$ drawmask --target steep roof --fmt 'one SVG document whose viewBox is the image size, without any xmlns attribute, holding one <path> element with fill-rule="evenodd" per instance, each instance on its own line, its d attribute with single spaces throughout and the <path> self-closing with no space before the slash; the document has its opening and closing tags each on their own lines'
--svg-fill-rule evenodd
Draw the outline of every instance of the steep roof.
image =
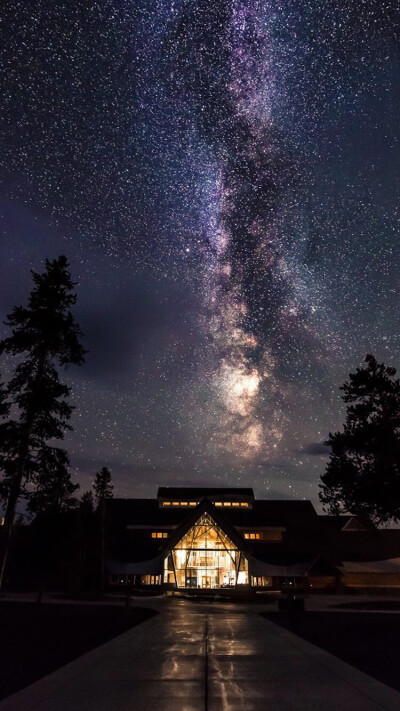
<svg viewBox="0 0 400 711">
<path fill-rule="evenodd" d="M 234 545 L 243 550 L 247 548 L 246 544 L 238 534 L 234 528 L 224 515 L 224 512 L 216 507 L 205 497 L 197 507 L 189 511 L 187 517 L 171 536 L 166 545 L 166 547 L 170 548 L 177 544 L 185 533 L 196 523 L 203 513 L 208 513 L 217 525 L 221 527 L 231 540 Z"/>
<path fill-rule="evenodd" d="M 364 515 L 355 515 L 348 514 L 344 515 L 320 515 L 321 521 L 340 531 L 345 530 L 374 530 L 375 526 L 369 517 Z"/>
</svg>

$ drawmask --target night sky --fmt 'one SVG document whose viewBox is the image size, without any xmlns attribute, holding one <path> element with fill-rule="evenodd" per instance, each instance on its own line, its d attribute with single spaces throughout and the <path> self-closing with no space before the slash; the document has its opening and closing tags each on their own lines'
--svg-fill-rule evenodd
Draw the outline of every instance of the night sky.
<svg viewBox="0 0 400 711">
<path fill-rule="evenodd" d="M 154 496 L 158 485 L 253 486 L 258 497 L 318 499 L 318 481 L 327 461 L 323 440 L 345 420 L 339 388 L 350 372 L 361 365 L 367 351 L 400 369 L 399 257 L 400 15 L 398 0 L 107 0 L 4 1 L 0 12 L 1 114 L 0 133 L 0 315 L 2 320 L 15 304 L 25 303 L 31 287 L 30 268 L 42 271 L 45 259 L 67 254 L 78 288 L 77 318 L 85 335 L 86 365 L 67 371 L 73 390 L 73 432 L 65 436 L 74 475 L 85 491 L 97 470 L 106 465 L 112 470 L 116 496 Z"/>
</svg>

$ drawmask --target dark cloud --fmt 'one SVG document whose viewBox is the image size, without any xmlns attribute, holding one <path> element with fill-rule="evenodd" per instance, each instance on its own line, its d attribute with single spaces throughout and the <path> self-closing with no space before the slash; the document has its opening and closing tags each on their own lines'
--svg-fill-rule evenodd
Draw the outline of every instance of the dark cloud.
<svg viewBox="0 0 400 711">
<path fill-rule="evenodd" d="M 320 442 L 310 442 L 305 445 L 300 451 L 299 453 L 314 456 L 324 456 L 326 457 L 329 453 L 329 449 L 324 443 Z"/>
<path fill-rule="evenodd" d="M 159 334 L 165 324 L 166 316 L 165 311 L 151 288 L 151 284 L 118 284 L 113 280 L 105 284 L 91 285 L 90 292 L 81 286 L 81 304 L 77 310 L 77 314 L 84 336 L 84 340 L 88 353 L 86 360 L 85 377 L 93 377 L 102 381 L 128 374 L 135 380 L 140 364 L 139 360 L 143 345 Z M 105 287 L 107 291 L 107 298 L 103 299 Z"/>
</svg>

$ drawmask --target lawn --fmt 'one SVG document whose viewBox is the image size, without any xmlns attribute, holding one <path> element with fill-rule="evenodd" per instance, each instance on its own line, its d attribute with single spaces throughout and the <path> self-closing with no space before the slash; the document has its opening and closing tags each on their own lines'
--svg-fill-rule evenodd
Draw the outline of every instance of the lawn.
<svg viewBox="0 0 400 711">
<path fill-rule="evenodd" d="M 154 610 L 139 607 L 128 609 L 123 606 L 107 605 L 48 603 L 43 604 L 0 601 L 1 658 L 0 667 L 0 699 L 10 695 L 85 653 L 156 614 Z"/>
<path fill-rule="evenodd" d="M 270 612 L 262 614 L 265 618 L 331 653 L 364 672 L 400 691 L 400 644 L 400 614 L 358 612 L 306 612 L 300 613 Z"/>
</svg>

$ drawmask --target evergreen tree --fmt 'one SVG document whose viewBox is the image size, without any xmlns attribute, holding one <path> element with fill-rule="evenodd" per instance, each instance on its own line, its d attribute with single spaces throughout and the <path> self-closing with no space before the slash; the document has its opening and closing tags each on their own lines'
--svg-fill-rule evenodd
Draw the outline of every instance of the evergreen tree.
<svg viewBox="0 0 400 711">
<path fill-rule="evenodd" d="M 28 507 L 29 511 L 35 514 L 51 509 L 56 513 L 64 512 L 77 507 L 78 501 L 74 494 L 79 488 L 79 483 L 74 484 L 71 480 L 69 469 L 69 459 L 65 450 L 58 448 L 46 446 L 38 454 L 37 462 L 38 466 L 38 473 L 35 477 L 35 489 L 29 494 Z"/>
<path fill-rule="evenodd" d="M 83 515 L 84 516 L 91 517 L 94 512 L 94 499 L 93 492 L 89 490 L 89 491 L 84 492 L 81 498 L 80 505 L 80 509 Z"/>
<path fill-rule="evenodd" d="M 100 588 L 103 592 L 105 584 L 105 545 L 106 523 L 106 504 L 107 500 L 111 499 L 113 495 L 113 486 L 111 482 L 111 472 L 104 466 L 96 475 L 93 487 L 95 493 L 95 497 L 98 505 L 97 511 L 99 515 L 100 523 Z"/>
<path fill-rule="evenodd" d="M 112 498 L 113 486 L 111 482 L 111 472 L 104 466 L 100 471 L 96 473 L 95 480 L 93 486 L 94 491 L 96 500 L 99 507 L 108 499 Z"/>
<path fill-rule="evenodd" d="M 42 274 L 32 271 L 34 285 L 27 307 L 16 306 L 5 323 L 11 328 L 12 334 L 0 342 L 0 353 L 6 353 L 19 359 L 7 388 L 7 394 L 18 415 L 4 424 L 3 447 L 1 462 L 4 474 L 3 482 L 6 492 L 7 503 L 0 561 L 0 585 L 4 570 L 17 501 L 27 484 L 43 496 L 47 486 L 54 491 L 54 479 L 60 474 L 67 483 L 67 456 L 47 443 L 53 440 L 62 439 L 73 409 L 67 400 L 71 389 L 60 381 L 56 366 L 66 367 L 83 364 L 85 352 L 80 342 L 81 332 L 69 309 L 76 303 L 75 284 L 71 278 L 66 257 L 61 256 L 52 261 L 46 260 L 45 270 Z"/>
<path fill-rule="evenodd" d="M 7 398 L 7 391 L 3 382 L 0 382 L 0 469 L 4 469 L 4 460 L 7 449 L 8 433 L 8 426 L 6 418 L 9 415 L 10 405 Z M 0 481 L 0 500 L 7 500 L 8 487 L 3 477 Z"/>
<path fill-rule="evenodd" d="M 7 399 L 7 390 L 3 382 L 0 382 L 0 419 L 5 418 L 9 413 L 10 408 L 10 404 Z"/>
<path fill-rule="evenodd" d="M 354 514 L 365 514 L 377 523 L 400 519 L 400 381 L 395 378 L 396 370 L 378 362 L 373 355 L 366 355 L 366 366 L 357 370 L 341 388 L 344 402 L 348 403 L 346 419 L 342 432 L 330 433 L 326 444 L 331 447 L 331 453 L 325 474 L 321 478 L 322 482 L 320 497 L 326 511 L 335 514 L 346 512 Z"/>
<path fill-rule="evenodd" d="M 99 563 L 98 529 L 94 506 L 94 498 L 93 493 L 90 489 L 82 495 L 78 512 L 78 517 L 77 522 L 78 526 L 77 549 L 74 559 L 75 588 L 82 593 L 91 594 L 97 591 Z"/>
</svg>

